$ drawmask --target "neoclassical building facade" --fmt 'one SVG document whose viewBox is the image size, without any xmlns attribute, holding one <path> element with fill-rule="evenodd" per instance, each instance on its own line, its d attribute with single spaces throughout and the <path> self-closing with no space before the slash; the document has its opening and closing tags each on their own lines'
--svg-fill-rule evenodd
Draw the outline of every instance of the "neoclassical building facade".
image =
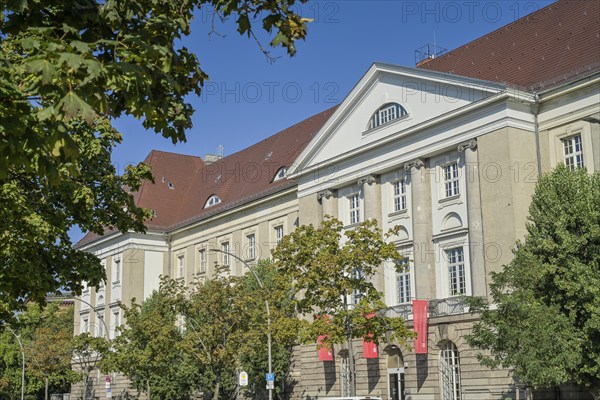
<svg viewBox="0 0 600 400">
<path fill-rule="evenodd" d="M 189 282 L 210 278 L 214 261 L 230 266 L 233 274 L 245 274 L 245 267 L 231 257 L 208 251 L 212 248 L 233 252 L 249 262 L 269 257 L 269 251 L 285 235 L 301 224 L 319 224 L 327 214 L 339 218 L 348 229 L 365 219 L 376 219 L 381 228 L 401 227 L 395 243 L 409 261 L 409 270 L 397 274 L 392 262 L 382 265 L 373 282 L 385 295 L 388 315 L 401 316 L 411 328 L 414 321 L 413 300 L 427 300 L 427 352 L 418 354 L 397 343 L 379 346 L 377 359 L 362 357 L 360 342 L 355 356 L 357 394 L 392 400 L 469 400 L 519 398 L 523 393 L 508 370 L 490 370 L 481 366 L 465 339 L 476 320 L 462 301 L 463 296 L 489 297 L 489 275 L 511 261 L 513 244 L 524 236 L 529 203 L 539 174 L 550 170 L 559 163 L 600 171 L 600 38 L 598 1 L 562 0 L 442 56 L 424 61 L 416 68 L 374 63 L 342 103 L 241 151 L 209 164 L 200 158 L 153 151 L 146 161 L 152 166 L 156 184 L 146 183 L 137 195 L 138 204 L 155 210 L 146 235 L 109 233 L 101 237 L 87 235 L 77 246 L 100 257 L 106 266 L 108 280 L 104 286 L 85 290 L 82 298 L 94 308 L 76 303 L 74 332 L 113 336 L 115 327 L 123 323 L 117 302 L 146 298 L 157 286 L 161 273 Z M 333 361 L 319 361 L 315 345 L 296 348 L 288 397 L 296 399 L 313 399 L 348 395 L 349 365 L 345 348 L 335 347 Z M 115 376 L 113 397 L 126 388 L 126 380 Z M 563 395 L 582 396 L 578 388 L 564 388 Z M 81 394 L 81 386 L 73 387 L 73 397 Z M 104 383 L 98 374 L 98 391 Z M 555 399 L 555 392 L 541 395 Z"/>
</svg>

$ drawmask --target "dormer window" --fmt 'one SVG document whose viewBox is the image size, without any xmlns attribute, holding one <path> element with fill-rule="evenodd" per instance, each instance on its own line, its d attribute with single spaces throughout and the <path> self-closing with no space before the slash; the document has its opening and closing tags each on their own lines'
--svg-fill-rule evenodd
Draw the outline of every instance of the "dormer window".
<svg viewBox="0 0 600 400">
<path fill-rule="evenodd" d="M 207 208 L 215 205 L 221 203 L 221 199 L 216 195 L 212 195 L 207 201 L 205 205 L 205 208 Z"/>
<path fill-rule="evenodd" d="M 397 103 L 387 103 L 378 109 L 372 116 L 369 122 L 368 129 L 373 129 L 401 118 L 408 115 L 406 110 L 402 106 Z"/>
<path fill-rule="evenodd" d="M 282 179 L 285 178 L 286 173 L 288 168 L 286 167 L 281 167 L 276 173 L 274 178 L 273 181 L 277 181 Z"/>
</svg>

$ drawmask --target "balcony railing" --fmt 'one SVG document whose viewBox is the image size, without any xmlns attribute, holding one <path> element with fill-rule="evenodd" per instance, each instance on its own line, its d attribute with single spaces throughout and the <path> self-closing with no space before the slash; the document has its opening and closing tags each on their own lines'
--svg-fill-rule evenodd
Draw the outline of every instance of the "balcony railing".
<svg viewBox="0 0 600 400">
<path fill-rule="evenodd" d="M 445 316 L 458 314 L 462 314 L 468 311 L 463 297 L 449 297 L 449 298 L 429 300 L 428 309 L 429 318 Z M 385 312 L 385 316 L 394 318 L 401 317 L 406 320 L 411 320 L 413 312 L 411 303 L 402 304 L 389 307 Z"/>
</svg>

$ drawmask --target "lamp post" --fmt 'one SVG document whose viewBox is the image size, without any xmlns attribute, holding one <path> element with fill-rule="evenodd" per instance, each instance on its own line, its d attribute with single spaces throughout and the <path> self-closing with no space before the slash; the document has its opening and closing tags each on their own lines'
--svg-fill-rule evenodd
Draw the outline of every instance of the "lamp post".
<svg viewBox="0 0 600 400">
<path fill-rule="evenodd" d="M 6 328 L 11 332 L 16 339 L 20 347 L 21 351 L 22 359 L 21 390 L 21 400 L 25 399 L 24 398 L 25 373 L 25 356 L 24 349 L 22 343 L 20 339 L 20 335 L 17 335 L 11 328 L 7 326 Z"/>
<path fill-rule="evenodd" d="M 269 303 L 267 299 L 265 299 L 266 310 L 267 318 L 268 354 L 268 373 L 272 375 L 272 350 L 271 327 L 271 319 Z M 211 249 L 211 251 L 218 252 L 228 255 L 239 261 L 249 269 L 252 273 L 257 281 L 258 284 L 261 289 L 264 289 L 263 283 L 252 266 L 238 256 L 232 253 L 225 251 L 217 249 Z M 268 392 L 268 399 L 272 400 L 273 396 L 273 389 L 269 387 Z"/>
</svg>

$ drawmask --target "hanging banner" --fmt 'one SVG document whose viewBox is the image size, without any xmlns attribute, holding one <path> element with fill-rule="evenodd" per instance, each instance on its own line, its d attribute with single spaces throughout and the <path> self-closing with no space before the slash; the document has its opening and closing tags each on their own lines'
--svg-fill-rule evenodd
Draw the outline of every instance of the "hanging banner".
<svg viewBox="0 0 600 400">
<path fill-rule="evenodd" d="M 331 349 L 324 347 L 318 349 L 318 357 L 319 361 L 333 361 L 333 354 Z M 322 342 L 326 337 L 325 335 L 321 335 L 318 339 L 318 343 L 320 346 Z"/>
<path fill-rule="evenodd" d="M 379 358 L 378 351 L 378 347 L 376 343 L 368 341 L 367 338 L 363 338 L 363 354 L 364 358 L 371 359 L 375 359 Z M 369 334 L 368 337 L 371 338 L 373 334 Z"/>
<path fill-rule="evenodd" d="M 427 318 L 428 306 L 428 300 L 412 300 L 413 310 L 414 330 L 417 335 L 415 339 L 414 345 L 416 354 L 427 354 L 428 350 L 427 341 L 427 328 L 428 322 Z"/>
</svg>

